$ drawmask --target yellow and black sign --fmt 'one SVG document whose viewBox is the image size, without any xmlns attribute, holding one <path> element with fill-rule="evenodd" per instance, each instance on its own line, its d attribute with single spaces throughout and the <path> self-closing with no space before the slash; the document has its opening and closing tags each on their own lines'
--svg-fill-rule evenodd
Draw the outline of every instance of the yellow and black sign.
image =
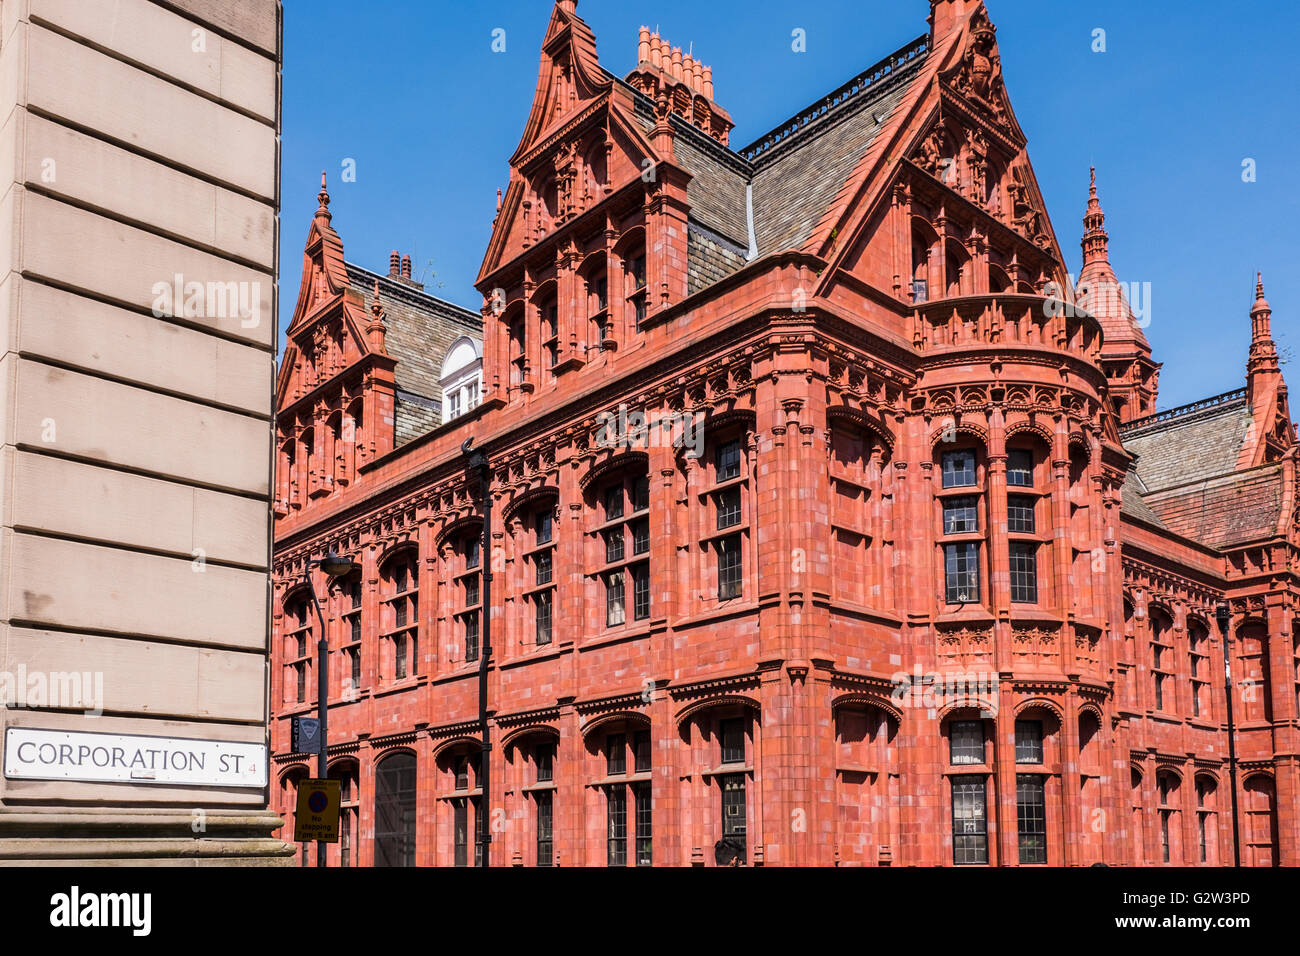
<svg viewBox="0 0 1300 956">
<path fill-rule="evenodd" d="M 340 780 L 304 779 L 299 782 L 297 790 L 298 799 L 295 817 L 294 838 L 296 842 L 314 841 L 336 843 L 339 839 Z"/>
</svg>

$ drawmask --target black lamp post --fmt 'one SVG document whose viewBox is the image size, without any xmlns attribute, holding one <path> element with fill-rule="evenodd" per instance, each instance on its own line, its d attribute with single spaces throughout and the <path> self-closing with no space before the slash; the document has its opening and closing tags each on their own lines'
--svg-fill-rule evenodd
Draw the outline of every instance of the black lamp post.
<svg viewBox="0 0 1300 956">
<path fill-rule="evenodd" d="M 1235 737 L 1235 728 L 1233 706 L 1233 690 L 1231 672 L 1231 644 L 1228 632 L 1230 613 L 1228 605 L 1222 602 L 1216 605 L 1216 620 L 1222 637 L 1224 660 L 1224 684 L 1226 707 L 1228 742 L 1234 867 L 1240 867 L 1240 858 Z"/>
<path fill-rule="evenodd" d="M 332 581 L 351 574 L 360 567 L 354 562 L 331 551 L 324 558 L 309 561 L 306 573 L 306 581 L 319 623 L 319 633 L 317 647 L 319 741 L 318 748 L 318 779 L 327 779 L 327 705 L 329 684 L 328 675 L 328 646 L 325 621 L 311 578 L 311 567 L 320 567 Z M 322 867 L 327 865 L 325 841 L 317 841 L 317 866 Z"/>
<path fill-rule="evenodd" d="M 490 616 L 491 612 L 491 469 L 485 452 L 470 450 L 473 442 L 472 436 L 461 445 L 467 460 L 467 468 L 478 475 L 482 507 L 482 538 L 480 548 L 480 563 L 482 579 L 482 592 L 479 661 L 479 720 L 481 731 L 481 749 L 479 763 L 480 798 L 477 835 L 478 865 L 482 868 L 489 868 L 490 832 L 490 730 L 487 717 L 488 671 L 491 648 Z"/>
</svg>

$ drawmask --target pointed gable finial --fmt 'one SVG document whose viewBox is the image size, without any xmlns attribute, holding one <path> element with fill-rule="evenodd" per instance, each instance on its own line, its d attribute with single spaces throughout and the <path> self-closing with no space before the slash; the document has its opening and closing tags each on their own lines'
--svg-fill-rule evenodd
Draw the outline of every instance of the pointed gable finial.
<svg viewBox="0 0 1300 956">
<path fill-rule="evenodd" d="M 1083 252 L 1083 262 L 1085 266 L 1093 262 L 1108 262 L 1108 235 L 1105 230 L 1105 216 L 1098 198 L 1096 183 L 1095 167 L 1090 167 L 1090 177 L 1089 198 L 1085 215 L 1083 221 L 1085 229 L 1081 244 Z"/>
<path fill-rule="evenodd" d="M 1277 351 L 1271 335 L 1271 307 L 1264 295 L 1262 283 L 1262 272 L 1257 272 L 1255 300 L 1251 309 L 1252 338 L 1248 362 L 1248 377 L 1252 382 L 1257 372 L 1273 372 L 1279 370 L 1279 365 Z"/>
<path fill-rule="evenodd" d="M 327 219 L 333 218 L 329 208 L 330 197 L 327 191 L 326 180 L 326 171 L 323 170 L 321 176 L 321 184 L 320 191 L 317 196 L 319 205 L 315 215 Z"/>
</svg>

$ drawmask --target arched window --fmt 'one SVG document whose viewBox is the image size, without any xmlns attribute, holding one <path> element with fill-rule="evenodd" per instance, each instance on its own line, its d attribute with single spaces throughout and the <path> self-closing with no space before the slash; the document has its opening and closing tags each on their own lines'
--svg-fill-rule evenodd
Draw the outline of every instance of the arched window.
<svg viewBox="0 0 1300 956">
<path fill-rule="evenodd" d="M 721 770 L 714 782 L 719 792 L 720 823 L 719 836 L 740 865 L 747 862 L 749 853 L 749 821 L 753 808 L 749 792 L 753 784 L 754 713 L 746 708 L 719 708 L 709 713 L 709 731 L 713 739 L 715 757 Z"/>
<path fill-rule="evenodd" d="M 1020 864 L 1047 864 L 1049 860 L 1048 830 L 1049 804 L 1054 808 L 1059 797 L 1059 776 L 1052 770 L 1059 765 L 1061 756 L 1057 748 L 1059 721 L 1054 712 L 1044 707 L 1029 707 L 1015 719 L 1014 736 L 1016 765 L 1018 856 Z"/>
<path fill-rule="evenodd" d="M 477 661 L 479 657 L 480 621 L 482 607 L 481 584 L 482 555 L 481 526 L 472 525 L 459 533 L 454 540 L 452 553 L 448 557 L 452 573 L 453 602 L 455 606 L 454 620 L 463 648 L 463 661 L 467 663 Z"/>
<path fill-rule="evenodd" d="M 515 845 L 525 860 L 537 866 L 550 866 L 554 864 L 554 814 L 555 810 L 557 737 L 554 733 L 538 731 L 516 740 L 506 749 L 507 773 L 511 774 L 515 790 L 522 795 L 526 820 L 531 824 L 530 845 Z"/>
<path fill-rule="evenodd" d="M 1098 551 L 1093 529 L 1093 492 L 1090 479 L 1090 459 L 1085 449 L 1079 442 L 1069 444 L 1069 482 L 1067 493 L 1069 504 L 1067 522 L 1072 559 L 1071 570 L 1075 588 L 1074 601 L 1078 609 L 1076 613 L 1079 617 L 1104 616 L 1097 599 L 1099 592 Z M 1042 486 L 1044 490 L 1052 487 L 1051 476 L 1047 474 Z M 1042 547 L 1041 554 L 1052 555 L 1052 547 Z M 1082 660 L 1086 655 L 1081 651 L 1075 658 Z M 1049 498 L 1046 506 L 1050 512 L 1051 504 Z"/>
<path fill-rule="evenodd" d="M 591 492 L 596 499 L 592 504 L 598 523 L 593 531 L 595 576 L 600 582 L 603 595 L 605 627 L 624 626 L 629 621 L 647 620 L 650 615 L 650 531 L 649 480 L 646 464 L 630 466 L 617 474 L 606 476 Z"/>
<path fill-rule="evenodd" d="M 699 493 L 701 503 L 707 506 L 714 519 L 705 526 L 701 546 L 712 554 L 717 600 L 722 603 L 743 598 L 745 593 L 745 557 L 749 549 L 754 505 L 750 481 L 749 431 L 743 427 L 733 426 L 708 433 L 706 440 L 705 484 Z"/>
<path fill-rule="evenodd" d="M 384 647 L 382 658 L 386 665 L 386 678 L 391 681 L 399 681 L 417 675 L 419 667 L 418 617 L 419 595 L 418 556 L 412 549 L 405 549 L 387 560 L 382 571 L 383 590 L 382 603 L 382 642 Z"/>
<path fill-rule="evenodd" d="M 277 480 L 277 511 L 282 514 L 287 514 L 290 509 L 298 507 L 298 480 L 296 470 L 296 443 L 291 437 L 281 441 Z"/>
<path fill-rule="evenodd" d="M 993 771 L 991 720 L 980 719 L 978 711 L 961 710 L 953 713 L 943 724 L 942 732 L 947 738 L 948 785 L 950 796 L 950 827 L 954 865 L 985 864 L 989 863 L 989 845 L 987 828 L 989 780 Z"/>
<path fill-rule="evenodd" d="M 605 821 L 605 863 L 609 866 L 648 866 L 652 864 L 652 794 L 650 776 L 652 765 L 652 740 L 650 730 L 640 721 L 621 720 L 601 724 L 586 740 L 588 758 L 595 766 L 594 774 L 599 783 L 595 786 Z"/>
<path fill-rule="evenodd" d="M 540 200 L 539 211 L 539 237 L 546 234 L 553 228 L 559 213 L 559 195 L 558 184 L 555 178 L 551 177 L 541 183 L 538 188 L 538 195 Z"/>
<path fill-rule="evenodd" d="M 1165 863 L 1182 864 L 1180 797 L 1180 781 L 1176 774 L 1168 770 L 1157 772 L 1157 787 L 1158 809 L 1161 853 L 1161 861 Z"/>
<path fill-rule="evenodd" d="M 363 399 L 359 398 L 351 403 L 344 421 L 344 432 L 343 439 L 346 458 L 345 474 L 350 482 L 354 479 L 359 468 L 365 461 Z"/>
<path fill-rule="evenodd" d="M 1131 709 L 1138 709 L 1135 679 L 1138 658 L 1136 630 L 1136 615 L 1133 603 L 1126 596 L 1123 600 L 1123 639 L 1120 657 L 1124 707 Z"/>
<path fill-rule="evenodd" d="M 622 263 L 623 283 L 626 323 L 631 331 L 640 331 L 642 324 L 646 319 L 648 307 L 648 295 L 645 240 L 644 233 L 640 228 L 626 237 L 620 245 L 619 253 Z"/>
<path fill-rule="evenodd" d="M 527 352 L 527 324 L 522 303 L 517 303 L 508 310 L 503 320 L 508 333 L 508 352 L 510 383 L 512 389 L 521 388 L 528 380 L 529 370 Z"/>
<path fill-rule="evenodd" d="M 437 769 L 440 812 L 450 825 L 451 845 L 450 860 L 444 856 L 439 863 L 462 867 L 470 866 L 470 848 L 473 847 L 474 866 L 478 866 L 481 860 L 481 847 L 477 838 L 481 792 L 478 778 L 479 774 L 480 752 L 472 743 L 462 743 L 449 748 L 439 755 Z"/>
<path fill-rule="evenodd" d="M 937 236 L 926 222 L 914 218 L 912 232 L 912 244 L 911 261 L 912 265 L 911 284 L 911 301 L 915 304 L 927 302 L 929 298 L 931 264 L 937 244 Z"/>
<path fill-rule="evenodd" d="M 954 240 L 949 240 L 945 247 L 945 292 L 947 297 L 967 295 L 973 291 L 971 287 L 971 257 L 963 246 Z"/>
<path fill-rule="evenodd" d="M 898 838 L 897 793 L 899 768 L 896 743 L 897 723 L 890 714 L 880 708 L 864 704 L 850 704 L 835 708 L 837 819 L 837 843 L 840 863 L 846 865 L 890 865 Z"/>
<path fill-rule="evenodd" d="M 1241 628 L 1237 635 L 1239 667 L 1234 675 L 1242 708 L 1242 721 L 1268 721 L 1272 719 L 1269 679 L 1269 665 L 1267 651 L 1267 632 L 1262 624 L 1250 624 Z"/>
<path fill-rule="evenodd" d="M 341 631 L 339 645 L 343 668 L 340 678 L 340 695 L 346 700 L 355 700 L 360 690 L 362 682 L 362 602 L 363 594 L 361 573 L 358 571 L 342 581 L 339 591 Z"/>
<path fill-rule="evenodd" d="M 330 862 L 346 867 L 358 865 L 358 860 L 359 780 L 358 766 L 355 761 L 339 761 L 329 769 L 329 779 L 338 780 L 340 785 L 340 804 L 339 839 L 336 859 Z"/>
<path fill-rule="evenodd" d="M 1090 710 L 1083 710 L 1078 716 L 1081 819 L 1085 824 L 1080 831 L 1080 844 L 1083 855 L 1082 862 L 1088 864 L 1102 861 L 1103 849 L 1108 841 L 1109 833 L 1095 831 L 1093 824 L 1104 819 L 1108 809 L 1103 805 L 1107 800 L 1103 786 L 1103 765 L 1101 725 L 1098 716 Z"/>
<path fill-rule="evenodd" d="M 311 660 L 315 619 L 310 594 L 304 589 L 298 589 L 285 600 L 283 622 L 283 697 L 286 704 L 306 703 L 309 699 Z"/>
<path fill-rule="evenodd" d="M 525 605 L 531 608 L 533 643 L 538 646 L 550 645 L 554 637 L 554 622 L 556 531 L 556 506 L 553 498 L 541 506 L 530 510 L 524 516 L 526 524 L 523 530 L 526 564 L 530 570 L 530 577 L 526 580 Z"/>
<path fill-rule="evenodd" d="M 1210 679 L 1211 672 L 1209 634 L 1207 626 L 1199 620 L 1189 618 L 1187 622 L 1192 715 L 1193 718 L 1212 719 L 1212 703 Z"/>
<path fill-rule="evenodd" d="M 386 867 L 415 867 L 417 826 L 416 807 L 416 758 L 412 753 L 400 752 L 382 759 L 376 766 L 374 865 Z"/>
<path fill-rule="evenodd" d="M 1214 864 L 1218 861 L 1217 844 L 1217 782 L 1212 776 L 1200 775 L 1195 778 L 1196 783 L 1198 860 L 1202 863 Z"/>
<path fill-rule="evenodd" d="M 606 257 L 602 252 L 589 256 L 580 269 L 580 279 L 585 290 L 586 316 L 588 325 L 587 340 L 590 345 L 598 345 L 604 343 L 613 336 L 615 332 L 610 307 L 608 269 Z"/>
<path fill-rule="evenodd" d="M 893 499 L 890 486 L 892 470 L 889 466 L 889 448 L 875 432 L 846 417 L 831 416 L 829 475 L 832 488 L 830 522 L 831 548 L 831 584 L 836 598 L 860 605 L 884 609 L 893 607 L 893 550 L 890 543 Z"/>
<path fill-rule="evenodd" d="M 937 514 L 939 525 L 939 556 L 943 573 L 943 602 L 955 606 L 984 603 L 985 590 L 981 568 L 986 565 L 985 538 L 987 531 L 987 512 L 984 493 L 986 477 L 983 450 L 970 443 L 958 443 L 954 446 L 945 444 L 936 452 L 940 474 L 940 488 L 937 492 Z"/>
<path fill-rule="evenodd" d="M 540 344 L 543 382 L 553 382 L 555 378 L 555 368 L 559 361 L 560 349 L 558 319 L 558 301 L 554 284 L 549 282 L 534 298 L 534 309 L 536 314 L 538 327 L 538 340 Z"/>
<path fill-rule="evenodd" d="M 341 411 L 336 411 L 327 419 L 324 436 L 324 446 L 322 456 L 323 485 L 326 492 L 331 492 L 342 476 L 342 469 L 346 461 L 343 439 L 343 415 Z M 347 484 L 345 479 L 342 483 Z"/>
<path fill-rule="evenodd" d="M 300 471 L 299 484 L 299 489 L 305 489 L 307 497 L 312 497 L 320 489 L 320 475 L 315 463 L 315 438 L 313 429 L 305 428 L 299 433 L 298 444 L 299 448 L 297 458 Z"/>
<path fill-rule="evenodd" d="M 443 360 L 439 382 L 442 392 L 443 422 L 449 421 L 472 410 L 479 403 L 482 360 L 480 342 L 467 336 L 462 336 L 454 342 L 447 352 Z"/>
<path fill-rule="evenodd" d="M 1243 863 L 1252 866 L 1278 866 L 1278 840 L 1276 810 L 1276 794 L 1272 778 L 1264 774 L 1257 774 L 1246 779 L 1243 786 L 1243 803 L 1242 810 L 1245 820 Z"/>
<path fill-rule="evenodd" d="M 1159 712 L 1171 712 L 1177 707 L 1174 669 L 1173 624 L 1169 614 L 1160 607 L 1149 607 L 1148 612 L 1151 634 L 1151 666 L 1153 697 L 1153 709 Z"/>
<path fill-rule="evenodd" d="M 608 181 L 605 141 L 597 139 L 587 151 L 584 162 L 584 177 L 585 195 L 588 202 L 599 200 L 603 196 L 604 188 Z"/>
<path fill-rule="evenodd" d="M 1049 480 L 1046 448 L 1041 443 L 1026 441 L 1020 436 L 1007 447 L 1006 473 L 1010 583 L 1010 599 L 1013 603 L 1039 604 L 1040 559 L 1049 552 L 1050 535 L 1049 508 Z"/>
</svg>

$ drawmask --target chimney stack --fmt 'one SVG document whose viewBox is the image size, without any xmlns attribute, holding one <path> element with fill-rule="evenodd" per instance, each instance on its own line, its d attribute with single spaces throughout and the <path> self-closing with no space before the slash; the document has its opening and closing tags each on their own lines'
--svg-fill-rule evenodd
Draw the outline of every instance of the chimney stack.
<svg viewBox="0 0 1300 956">
<path fill-rule="evenodd" d="M 724 145 L 728 144 L 729 134 L 734 125 L 728 112 L 714 101 L 713 70 L 692 53 L 673 46 L 657 32 L 642 26 L 638 32 L 637 66 L 626 78 L 628 83 L 656 103 L 665 95 L 671 111 Z"/>
</svg>

